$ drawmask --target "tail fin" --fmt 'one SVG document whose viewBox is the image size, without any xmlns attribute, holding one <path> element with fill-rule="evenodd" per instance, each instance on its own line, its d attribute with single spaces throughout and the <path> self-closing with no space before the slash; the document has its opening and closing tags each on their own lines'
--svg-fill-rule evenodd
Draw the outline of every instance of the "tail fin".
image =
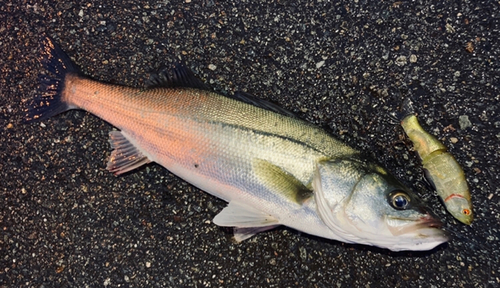
<svg viewBox="0 0 500 288">
<path fill-rule="evenodd" d="M 63 112 L 74 108 L 63 101 L 61 96 L 64 89 L 65 77 L 70 73 L 79 73 L 78 69 L 66 54 L 51 38 L 45 36 L 41 38 L 39 61 L 47 72 L 39 75 L 39 86 L 37 94 L 28 104 L 26 111 L 25 121 L 28 122 L 35 120 L 42 120 Z"/>
</svg>

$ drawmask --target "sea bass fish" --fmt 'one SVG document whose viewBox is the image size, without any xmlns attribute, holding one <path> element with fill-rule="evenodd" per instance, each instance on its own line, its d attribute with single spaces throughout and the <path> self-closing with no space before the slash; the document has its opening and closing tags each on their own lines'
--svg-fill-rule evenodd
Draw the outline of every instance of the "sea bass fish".
<svg viewBox="0 0 500 288">
<path fill-rule="evenodd" d="M 465 224 L 470 225 L 473 220 L 473 214 L 471 198 L 468 185 L 463 170 L 453 155 L 448 152 L 446 147 L 435 137 L 424 130 L 420 125 L 416 116 L 412 114 L 405 117 L 401 122 L 402 127 L 407 135 L 413 143 L 414 147 L 422 161 L 427 177 L 434 187 L 438 195 L 443 202 L 447 210 L 458 220 Z"/>
<path fill-rule="evenodd" d="M 295 117 L 291 117 L 271 104 L 242 94 L 237 99 L 212 92 L 185 67 L 152 77 L 150 88 L 140 89 L 102 83 L 82 76 L 69 58 L 49 37 L 42 39 L 40 62 L 48 72 L 41 76 L 40 91 L 29 105 L 26 120 L 42 120 L 70 109 L 83 109 L 114 125 L 119 131 L 110 132 L 110 141 L 113 149 L 106 169 L 118 175 L 150 162 L 156 162 L 193 185 L 229 203 L 213 220 L 216 225 L 234 227 L 235 240 L 242 241 L 260 232 L 282 225 L 313 235 L 345 242 L 372 245 L 396 251 L 405 250 L 429 250 L 448 240 L 447 234 L 440 229 L 441 224 L 418 197 L 380 166 L 364 158 L 361 153 L 337 140 L 323 130 Z"/>
</svg>

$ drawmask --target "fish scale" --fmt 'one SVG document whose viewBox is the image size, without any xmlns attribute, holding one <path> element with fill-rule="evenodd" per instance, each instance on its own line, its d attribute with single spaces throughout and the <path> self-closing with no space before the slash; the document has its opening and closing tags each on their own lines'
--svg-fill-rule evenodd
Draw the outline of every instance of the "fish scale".
<svg viewBox="0 0 500 288">
<path fill-rule="evenodd" d="M 262 207 L 263 211 L 269 213 L 279 208 L 274 203 L 281 201 L 280 206 L 290 201 L 269 191 L 256 178 L 251 164 L 253 158 L 264 159 L 280 167 L 289 167 L 290 173 L 307 185 L 311 181 L 315 160 L 326 156 L 302 143 L 308 142 L 312 145 L 322 143 L 310 143 L 320 138 L 310 137 L 321 133 L 317 128 L 299 120 L 284 116 L 224 97 L 214 93 L 192 89 L 177 90 L 158 88 L 150 90 L 144 90 L 106 84 L 74 76 L 69 78 L 63 96 L 67 103 L 85 110 L 101 118 L 129 135 L 130 139 L 150 160 L 163 166 L 190 183 L 201 182 L 197 179 L 209 177 L 217 182 L 219 187 L 213 187 L 205 182 L 196 184 L 199 188 L 227 201 L 234 199 L 262 203 L 261 199 L 269 199 L 270 208 Z M 338 149 L 345 154 L 355 152 L 344 144 L 341 149 L 330 148 L 323 144 L 321 148 L 333 155 Z M 306 129 L 311 130 L 299 135 L 294 132 L 298 129 Z M 246 119 L 258 119 L 255 123 Z M 222 109 L 215 109 L 211 107 L 225 107 Z M 243 109 L 243 113 L 233 113 Z M 338 142 L 334 139 L 329 140 L 333 143 Z M 305 139 L 296 139 L 302 135 Z"/>
</svg>

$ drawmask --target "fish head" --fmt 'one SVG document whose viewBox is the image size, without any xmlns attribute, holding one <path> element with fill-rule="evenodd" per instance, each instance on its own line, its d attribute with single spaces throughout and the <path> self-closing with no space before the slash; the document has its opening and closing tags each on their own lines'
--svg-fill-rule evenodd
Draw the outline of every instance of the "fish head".
<svg viewBox="0 0 500 288">
<path fill-rule="evenodd" d="M 471 201 L 460 194 L 453 194 L 444 200 L 445 205 L 447 209 L 456 219 L 465 224 L 470 225 L 473 220 L 472 206 Z"/>
<path fill-rule="evenodd" d="M 328 228 L 337 235 L 341 241 L 371 245 L 396 251 L 407 250 L 419 251 L 424 250 L 429 250 L 448 240 L 447 233 L 439 228 L 443 225 L 418 197 L 380 166 L 355 158 L 347 158 L 323 161 L 318 163 L 315 177 L 313 181 L 313 186 L 317 210 L 321 218 Z"/>
</svg>

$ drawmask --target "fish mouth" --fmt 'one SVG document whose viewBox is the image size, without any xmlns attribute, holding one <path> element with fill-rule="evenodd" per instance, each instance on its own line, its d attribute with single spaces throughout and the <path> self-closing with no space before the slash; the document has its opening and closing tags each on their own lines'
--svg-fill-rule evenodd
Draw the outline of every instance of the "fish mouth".
<svg viewBox="0 0 500 288">
<path fill-rule="evenodd" d="M 432 216 L 428 214 L 424 217 L 421 217 L 417 225 L 420 225 L 424 227 L 431 228 L 441 228 L 443 225 L 442 221 L 441 221 Z"/>
<path fill-rule="evenodd" d="M 423 236 L 421 232 L 425 231 L 429 234 L 437 235 L 439 234 L 443 235 L 446 233 L 444 231 L 439 229 L 443 226 L 443 223 L 438 219 L 429 214 L 424 215 L 426 216 L 415 218 L 417 217 L 387 217 L 387 221 L 386 221 L 389 231 L 395 236 L 406 234 L 419 234 Z"/>
<path fill-rule="evenodd" d="M 443 225 L 441 221 L 433 217 L 432 214 L 427 213 L 416 217 L 402 217 L 386 216 L 386 229 L 388 230 L 384 236 L 380 236 L 375 240 L 373 245 L 378 246 L 382 243 L 384 247 L 394 251 L 427 251 L 433 249 L 439 245 L 450 240 L 449 234 L 445 231 L 440 229 Z"/>
</svg>

